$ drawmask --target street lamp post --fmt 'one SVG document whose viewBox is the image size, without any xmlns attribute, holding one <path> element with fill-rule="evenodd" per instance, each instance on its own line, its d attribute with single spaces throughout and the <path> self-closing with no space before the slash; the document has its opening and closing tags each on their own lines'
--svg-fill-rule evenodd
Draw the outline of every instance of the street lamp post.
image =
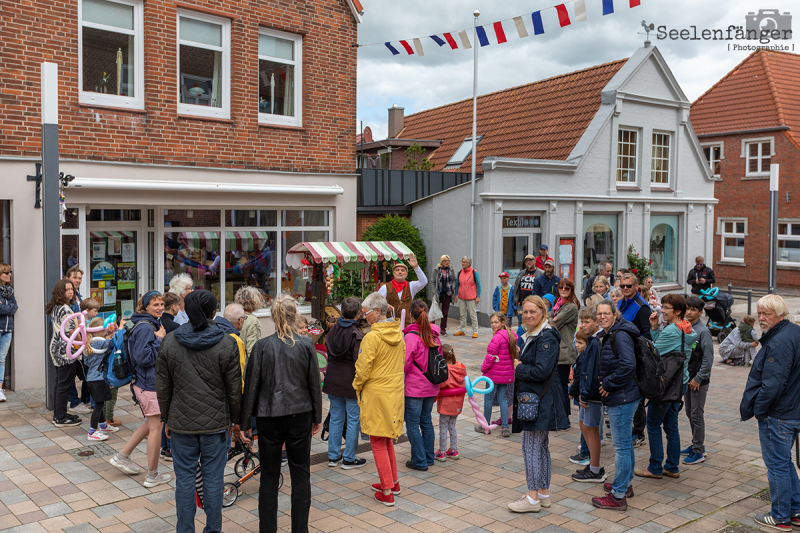
<svg viewBox="0 0 800 533">
<path fill-rule="evenodd" d="M 475 214 L 476 202 L 475 193 L 477 134 L 477 94 L 478 72 L 478 47 L 477 28 L 479 20 L 480 12 L 476 9 L 473 14 L 474 18 L 473 46 L 474 52 L 474 69 L 473 92 L 473 111 L 472 134 L 471 180 L 471 212 L 470 235 L 470 256 L 474 262 L 475 225 Z"/>
<path fill-rule="evenodd" d="M 769 273 L 768 290 L 771 294 L 776 292 L 777 278 L 778 233 L 778 207 L 779 201 L 778 197 L 779 191 L 779 164 L 770 164 L 770 218 L 769 241 Z"/>
</svg>

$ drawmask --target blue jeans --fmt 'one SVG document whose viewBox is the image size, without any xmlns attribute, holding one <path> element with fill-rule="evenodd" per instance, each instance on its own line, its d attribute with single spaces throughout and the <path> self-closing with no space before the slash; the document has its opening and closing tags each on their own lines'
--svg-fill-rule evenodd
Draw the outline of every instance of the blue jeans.
<svg viewBox="0 0 800 533">
<path fill-rule="evenodd" d="M 495 395 L 497 395 L 502 423 L 502 428 L 508 428 L 508 402 L 506 389 L 507 389 L 508 384 L 495 384 L 494 390 L 488 394 L 484 394 L 484 416 L 489 424 L 491 424 L 492 405 Z"/>
<path fill-rule="evenodd" d="M 166 424 L 162 425 L 161 443 L 161 447 L 162 449 L 170 451 L 171 449 L 171 438 L 167 438 L 165 431 L 166 429 Z"/>
<path fill-rule="evenodd" d="M 581 434 L 580 445 L 579 455 L 582 457 L 589 457 L 590 455 L 589 449 L 583 434 Z"/>
<path fill-rule="evenodd" d="M 607 408 L 615 454 L 615 477 L 612 484 L 612 493 L 617 498 L 623 498 L 634 476 L 635 454 L 632 439 L 632 433 L 633 417 L 640 400 L 635 401 Z"/>
<path fill-rule="evenodd" d="M 224 472 L 230 441 L 226 432 L 210 434 L 191 435 L 171 432 L 174 471 L 176 479 L 176 491 L 175 495 L 177 516 L 176 531 L 180 533 L 195 532 L 196 495 L 195 480 L 198 460 L 200 460 L 203 479 L 203 505 L 206 518 L 204 533 L 221 533 Z"/>
<path fill-rule="evenodd" d="M 679 472 L 680 450 L 680 442 L 678 422 L 680 403 L 672 403 L 660 404 L 652 401 L 647 407 L 647 429 L 650 448 L 650 457 L 648 469 L 651 473 L 658 476 L 663 475 L 663 470 L 674 473 Z M 665 463 L 661 428 L 662 424 L 667 441 L 667 458 Z M 689 386 L 684 384 L 683 389 L 684 395 Z"/>
<path fill-rule="evenodd" d="M 360 428 L 360 409 L 356 399 L 347 399 L 329 395 L 330 405 L 330 419 L 328 443 L 328 460 L 338 460 L 340 456 L 349 462 L 353 462 L 356 458 Z M 344 454 L 341 450 L 342 434 L 346 422 L 347 431 Z"/>
<path fill-rule="evenodd" d="M 434 464 L 434 448 L 435 434 L 431 417 L 432 409 L 435 403 L 436 397 L 417 398 L 405 396 L 405 422 L 411 449 L 411 460 L 414 466 L 421 469 L 425 469 Z"/>
<path fill-rule="evenodd" d="M 2 332 L 0 335 L 0 384 L 2 384 L 4 380 L 5 370 L 5 363 L 10 346 L 12 338 L 12 332 Z"/>
<path fill-rule="evenodd" d="M 782 420 L 769 417 L 758 422 L 760 443 L 762 451 L 762 457 L 766 466 L 772 504 L 771 513 L 777 522 L 788 522 L 791 514 L 800 513 L 800 481 L 792 459 L 792 454 L 794 443 L 800 431 L 800 420 Z"/>
</svg>

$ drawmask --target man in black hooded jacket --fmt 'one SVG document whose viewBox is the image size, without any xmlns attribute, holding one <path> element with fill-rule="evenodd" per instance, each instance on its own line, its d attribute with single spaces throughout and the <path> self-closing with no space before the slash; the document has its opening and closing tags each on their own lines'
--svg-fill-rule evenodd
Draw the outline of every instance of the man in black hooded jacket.
<svg viewBox="0 0 800 533">
<path fill-rule="evenodd" d="M 172 440 L 173 465 L 177 483 L 176 492 L 177 530 L 193 530 L 196 506 L 195 493 L 195 479 L 199 459 L 204 482 L 204 509 L 206 516 L 206 532 L 221 532 L 222 514 L 223 479 L 231 428 L 236 438 L 240 438 L 239 423 L 242 392 L 242 377 L 237 342 L 212 320 L 218 305 L 211 291 L 199 290 L 186 295 L 185 310 L 191 322 L 182 325 L 162 341 L 156 367 L 156 389 L 162 419 Z"/>
</svg>

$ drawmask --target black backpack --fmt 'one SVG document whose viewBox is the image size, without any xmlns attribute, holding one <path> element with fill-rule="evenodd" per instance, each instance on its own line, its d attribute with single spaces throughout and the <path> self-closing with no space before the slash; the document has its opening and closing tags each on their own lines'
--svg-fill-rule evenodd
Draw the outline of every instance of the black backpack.
<svg viewBox="0 0 800 533">
<path fill-rule="evenodd" d="M 447 363 L 443 356 L 439 351 L 439 346 L 438 346 L 428 348 L 428 370 L 422 373 L 426 379 L 433 384 L 440 384 L 446 382 L 449 376 L 449 372 Z M 422 372 L 421 367 L 414 361 L 415 366 Z M 409 333 L 420 336 L 419 332 L 413 331 Z"/>
<path fill-rule="evenodd" d="M 689 380 L 692 380 L 696 375 L 702 365 L 702 362 L 704 354 L 698 338 L 691 352 L 688 364 L 688 374 Z M 710 380 L 704 380 L 701 386 L 705 384 Z"/>
<path fill-rule="evenodd" d="M 661 356 L 665 366 L 664 389 L 660 398 L 652 398 L 655 400 L 665 403 L 683 403 L 683 387 L 684 365 L 686 358 L 684 350 L 685 333 L 682 330 L 681 347 L 679 351 L 672 351 Z"/>
<path fill-rule="evenodd" d="M 641 396 L 646 399 L 659 401 L 665 391 L 667 370 L 664 362 L 651 340 L 639 335 L 635 335 L 626 331 L 633 341 L 635 354 L 636 366 L 635 380 L 639 388 Z M 613 332 L 610 341 L 613 354 L 618 357 L 615 342 L 617 332 Z"/>
</svg>

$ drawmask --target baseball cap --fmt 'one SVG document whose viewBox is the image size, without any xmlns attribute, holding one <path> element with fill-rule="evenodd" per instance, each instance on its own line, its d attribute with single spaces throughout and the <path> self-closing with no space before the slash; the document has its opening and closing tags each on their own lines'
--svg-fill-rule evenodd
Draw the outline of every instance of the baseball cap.
<svg viewBox="0 0 800 533">
<path fill-rule="evenodd" d="M 544 263 L 544 265 L 548 265 L 549 264 L 553 266 L 555 266 L 555 264 L 553 260 L 551 259 L 547 259 Z"/>
<path fill-rule="evenodd" d="M 498 277 L 509 277 L 509 276 L 508 272 L 504 271 L 500 273 Z"/>
<path fill-rule="evenodd" d="M 542 250 L 540 249 L 549 250 L 548 245 L 544 244 L 542 244 L 539 249 Z"/>
<path fill-rule="evenodd" d="M 524 257 L 524 261 L 527 261 L 529 259 L 534 260 L 537 258 L 534 255 L 530 254 L 529 254 Z"/>
</svg>

